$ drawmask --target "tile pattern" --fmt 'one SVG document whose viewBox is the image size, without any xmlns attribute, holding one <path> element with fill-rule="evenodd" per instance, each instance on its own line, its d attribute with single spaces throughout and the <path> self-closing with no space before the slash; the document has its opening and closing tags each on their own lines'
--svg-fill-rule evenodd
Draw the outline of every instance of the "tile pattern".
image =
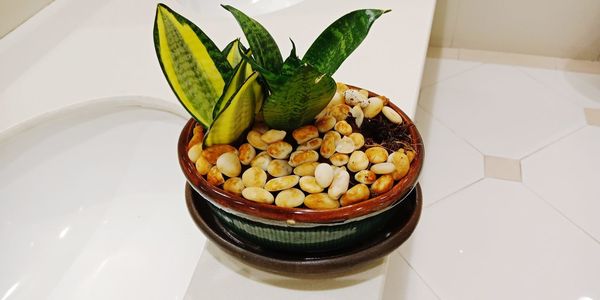
<svg viewBox="0 0 600 300">
<path fill-rule="evenodd" d="M 486 179 L 441 201 L 424 211 L 420 224 L 410 241 L 401 247 L 401 253 L 441 299 L 579 299 L 584 296 L 596 299 L 600 296 L 600 246 L 582 232 L 542 200 L 519 183 L 490 179 Z"/>
<path fill-rule="evenodd" d="M 416 124 L 423 138 L 426 151 L 425 156 L 425 161 L 421 175 L 419 180 L 425 192 L 424 202 L 425 206 L 429 205 L 458 190 L 482 178 L 483 178 L 483 156 L 475 149 L 436 120 L 428 113 L 421 109 L 417 109 Z"/>
<path fill-rule="evenodd" d="M 600 128 L 589 126 L 544 149 L 523 161 L 523 182 L 544 199 L 549 202 L 576 224 L 592 235 L 596 240 L 600 241 L 600 192 Z"/>
<path fill-rule="evenodd" d="M 514 67 L 489 64 L 488 63 L 442 81 L 435 85 L 424 88 L 421 92 L 420 105 L 444 124 L 471 143 L 484 154 L 519 159 L 583 126 L 585 122 L 581 109 L 562 98 Z"/>
<path fill-rule="evenodd" d="M 596 109 L 586 108 L 585 111 L 586 120 L 589 125 L 600 126 L 600 109 Z"/>
<path fill-rule="evenodd" d="M 518 160 L 492 156 L 485 156 L 484 159 L 485 177 L 489 178 L 493 178 L 521 182 L 521 168 L 520 161 Z"/>
<path fill-rule="evenodd" d="M 600 75 L 489 64 L 468 66 L 459 61 L 444 59 L 430 60 L 426 70 L 416 122 L 425 139 L 427 156 L 421 179 L 426 203 L 420 224 L 410 240 L 399 249 L 400 257 L 391 256 L 397 264 L 390 264 L 383 300 L 396 299 L 400 287 L 410 290 L 410 299 L 495 299 L 600 299 L 600 188 L 600 94 Z M 415 282 L 412 271 L 422 280 Z M 405 270 L 412 276 L 401 276 Z"/>
</svg>

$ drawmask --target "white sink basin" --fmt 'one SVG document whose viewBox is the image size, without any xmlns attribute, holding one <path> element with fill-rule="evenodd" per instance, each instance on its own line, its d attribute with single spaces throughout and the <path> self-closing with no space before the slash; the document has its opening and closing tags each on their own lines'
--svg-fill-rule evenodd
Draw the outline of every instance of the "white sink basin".
<svg viewBox="0 0 600 300">
<path fill-rule="evenodd" d="M 0 243 L 2 250 L 0 257 L 0 299 L 182 299 L 205 241 L 188 216 L 183 195 L 184 179 L 179 169 L 176 156 L 176 140 L 185 120 L 167 112 L 137 107 L 104 108 L 107 105 L 92 105 L 55 117 L 28 130 L 0 141 Z"/>
</svg>

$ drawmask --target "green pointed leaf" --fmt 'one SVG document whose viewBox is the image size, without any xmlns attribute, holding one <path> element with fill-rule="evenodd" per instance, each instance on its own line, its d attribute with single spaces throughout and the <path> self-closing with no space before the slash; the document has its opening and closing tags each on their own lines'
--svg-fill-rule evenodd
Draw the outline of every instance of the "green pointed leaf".
<svg viewBox="0 0 600 300">
<path fill-rule="evenodd" d="M 222 53 L 226 58 L 229 63 L 230 63 L 231 67 L 235 68 L 242 59 L 240 52 L 243 53 L 247 51 L 245 48 L 238 39 L 236 39 L 228 44 L 223 50 Z"/>
<path fill-rule="evenodd" d="M 222 110 L 209 129 L 204 139 L 204 146 L 211 146 L 217 144 L 229 144 L 235 142 L 243 133 L 247 129 L 251 126 L 254 120 L 256 101 L 257 96 L 262 96 L 256 94 L 255 86 L 259 74 L 255 72 L 249 76 L 229 102 L 227 106 Z"/>
<path fill-rule="evenodd" d="M 222 5 L 222 7 L 229 11 L 235 18 L 239 24 L 249 44 L 250 49 L 253 49 L 255 58 L 258 63 L 266 69 L 272 72 L 279 72 L 281 68 L 283 61 L 280 51 L 274 39 L 262 25 L 242 12 L 231 6 L 227 5 Z"/>
<path fill-rule="evenodd" d="M 327 105 L 335 93 L 336 87 L 335 81 L 329 76 L 321 72 L 309 65 L 303 65 L 297 69 L 297 71 L 270 95 L 266 100 L 263 107 L 263 113 L 265 121 L 270 127 L 285 130 L 292 130 L 313 121 L 314 117 Z"/>
<path fill-rule="evenodd" d="M 385 13 L 391 10 L 365 9 L 351 12 L 338 19 L 322 32 L 310 47 L 303 58 L 303 61 L 312 65 L 319 70 L 332 76 L 346 58 L 358 47 L 365 38 L 375 20 Z"/>
<path fill-rule="evenodd" d="M 213 120 L 212 114 L 214 105 L 221 95 L 226 82 L 231 76 L 232 70 L 230 65 L 215 44 L 195 25 L 163 4 L 159 4 L 157 8 L 153 33 L 155 48 L 162 70 L 176 96 L 189 113 L 208 129 Z"/>
<path fill-rule="evenodd" d="M 213 117 L 216 118 L 219 113 L 223 110 L 228 103 L 231 98 L 237 91 L 245 81 L 253 72 L 252 68 L 247 61 L 243 60 L 236 66 L 234 70 L 234 74 L 226 85 L 224 89 L 223 93 L 215 105 L 213 112 Z M 248 50 L 244 55 L 250 55 L 252 51 Z"/>
</svg>

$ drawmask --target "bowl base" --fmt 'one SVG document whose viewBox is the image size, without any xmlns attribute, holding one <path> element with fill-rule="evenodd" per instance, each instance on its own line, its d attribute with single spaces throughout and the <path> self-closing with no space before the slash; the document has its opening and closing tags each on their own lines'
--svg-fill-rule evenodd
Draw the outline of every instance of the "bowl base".
<svg viewBox="0 0 600 300">
<path fill-rule="evenodd" d="M 422 207 L 422 191 L 418 184 L 404 200 L 391 210 L 393 215 L 383 228 L 361 243 L 342 249 L 323 252 L 293 252 L 268 249 L 238 235 L 225 227 L 209 206 L 208 201 L 194 191 L 190 185 L 186 183 L 186 202 L 192 218 L 202 232 L 222 250 L 244 262 L 266 271 L 282 274 L 317 274 L 341 272 L 380 258 L 390 253 L 407 240 L 414 230 L 418 222 Z"/>
</svg>

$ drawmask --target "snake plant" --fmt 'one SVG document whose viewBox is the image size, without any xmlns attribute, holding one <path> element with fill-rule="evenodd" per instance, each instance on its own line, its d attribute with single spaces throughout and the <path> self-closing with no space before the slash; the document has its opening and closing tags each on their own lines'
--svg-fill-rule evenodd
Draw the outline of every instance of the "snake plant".
<svg viewBox="0 0 600 300">
<path fill-rule="evenodd" d="M 308 123 L 326 106 L 337 89 L 332 76 L 342 63 L 363 41 L 373 23 L 388 10 L 366 9 L 354 11 L 338 19 L 323 31 L 310 47 L 302 59 L 297 56 L 295 46 L 292 40 L 292 51 L 284 61 L 277 44 L 269 32 L 258 22 L 231 6 L 222 5 L 238 22 L 249 45 L 247 50 L 238 38 L 234 40 L 221 51 L 202 30 L 190 21 L 163 4 L 158 4 L 154 26 L 154 44 L 161 68 L 170 86 L 181 103 L 188 111 L 207 131 L 203 144 L 207 146 L 233 143 L 253 124 L 256 115 L 261 115 L 269 127 L 286 130 L 292 130 Z"/>
</svg>

